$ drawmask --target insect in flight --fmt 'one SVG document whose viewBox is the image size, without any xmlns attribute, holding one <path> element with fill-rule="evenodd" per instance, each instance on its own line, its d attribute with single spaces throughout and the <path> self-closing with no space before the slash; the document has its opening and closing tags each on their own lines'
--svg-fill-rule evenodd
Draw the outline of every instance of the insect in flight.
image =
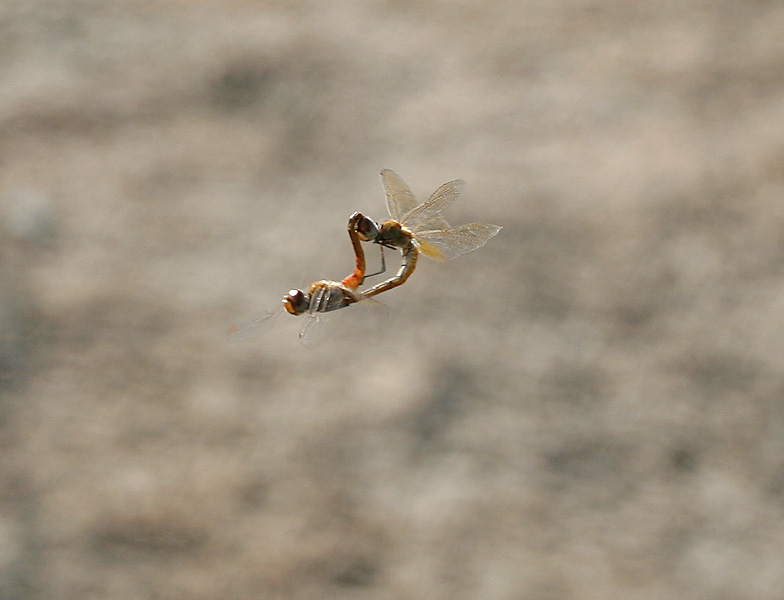
<svg viewBox="0 0 784 600">
<path fill-rule="evenodd" d="M 400 249 L 402 256 L 401 268 L 394 276 L 364 291 L 364 296 L 370 297 L 402 285 L 414 271 L 419 253 L 441 261 L 452 260 L 482 246 L 502 228 L 493 224 L 473 223 L 452 228 L 441 213 L 459 197 L 465 183 L 459 179 L 445 183 L 436 190 L 427 201 L 419 204 L 405 182 L 392 170 L 386 169 L 381 171 L 382 183 L 386 193 L 387 208 L 391 218 L 378 224 L 367 218 L 358 219 L 355 225 L 360 240 L 374 242 L 384 247 Z"/>
<path fill-rule="evenodd" d="M 237 339 L 247 337 L 260 325 L 284 311 L 294 316 L 307 315 L 298 336 L 304 345 L 309 345 L 313 338 L 312 333 L 321 316 L 328 312 L 347 307 L 360 301 L 375 302 L 357 290 L 367 276 L 365 272 L 365 257 L 358 231 L 369 228 L 373 222 L 357 211 L 349 219 L 347 228 L 355 256 L 355 270 L 341 281 L 320 280 L 311 284 L 306 291 L 301 289 L 292 289 L 283 298 L 280 309 L 268 312 L 240 328 L 232 327 L 231 336 Z"/>
</svg>

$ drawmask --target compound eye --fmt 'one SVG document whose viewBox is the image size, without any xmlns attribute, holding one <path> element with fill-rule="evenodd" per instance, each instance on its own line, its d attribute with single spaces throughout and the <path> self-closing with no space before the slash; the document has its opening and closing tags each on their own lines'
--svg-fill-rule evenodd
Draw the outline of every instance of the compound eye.
<svg viewBox="0 0 784 600">
<path fill-rule="evenodd" d="M 356 230 L 363 242 L 376 239 L 380 233 L 377 226 L 371 219 L 363 216 L 358 222 L 356 226 Z"/>
<path fill-rule="evenodd" d="M 283 304 L 286 311 L 293 315 L 299 315 L 306 311 L 309 303 L 309 299 L 307 295 L 304 291 L 297 289 L 292 289 L 283 297 Z"/>
</svg>

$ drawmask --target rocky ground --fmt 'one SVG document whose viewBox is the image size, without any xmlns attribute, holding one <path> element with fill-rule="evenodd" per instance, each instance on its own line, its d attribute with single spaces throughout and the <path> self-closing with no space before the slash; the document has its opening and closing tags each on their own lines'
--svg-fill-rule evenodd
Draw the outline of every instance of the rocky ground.
<svg viewBox="0 0 784 600">
<path fill-rule="evenodd" d="M 310 598 L 562 600 L 779 599 L 784 585 L 784 6 L 780 2 L 468 1 L 97 2 L 7 1 L 0 12 L 0 599 L 190 599 Z M 277 304 L 288 288 L 345 276 L 353 266 L 345 225 L 352 211 L 385 216 L 379 169 L 394 168 L 423 199 L 442 182 L 462 176 L 469 186 L 447 217 L 453 222 L 488 221 L 504 228 L 485 248 L 445 265 L 424 259 L 408 284 L 381 297 L 389 312 L 352 309 L 334 317 L 325 344 L 310 351 L 297 342 L 298 321 L 284 315 L 248 341 L 227 342 L 228 327 Z"/>
</svg>

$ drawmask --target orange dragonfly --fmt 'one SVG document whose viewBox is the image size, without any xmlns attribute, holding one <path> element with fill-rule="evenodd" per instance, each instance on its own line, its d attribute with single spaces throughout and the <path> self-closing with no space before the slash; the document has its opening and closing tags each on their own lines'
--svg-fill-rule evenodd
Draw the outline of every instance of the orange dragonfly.
<svg viewBox="0 0 784 600">
<path fill-rule="evenodd" d="M 306 291 L 301 289 L 292 289 L 282 298 L 282 308 L 268 312 L 240 328 L 231 327 L 231 337 L 237 339 L 248 337 L 258 326 L 279 314 L 284 310 L 293 316 L 307 315 L 298 337 L 304 345 L 309 345 L 314 327 L 324 313 L 347 307 L 355 303 L 369 299 L 357 289 L 369 275 L 365 274 L 365 257 L 358 231 L 368 229 L 372 221 L 357 211 L 349 219 L 347 228 L 355 255 L 355 270 L 341 281 L 320 280 L 311 284 Z"/>
<path fill-rule="evenodd" d="M 405 182 L 393 170 L 385 169 L 380 172 L 386 195 L 387 208 L 391 218 L 378 224 L 366 217 L 356 221 L 357 232 L 360 240 L 373 242 L 388 248 L 397 248 L 401 250 L 402 262 L 400 269 L 394 276 L 364 291 L 363 296 L 369 297 L 382 293 L 403 284 L 414 271 L 419 253 L 440 261 L 452 260 L 482 246 L 502 228 L 493 224 L 473 223 L 452 228 L 441 213 L 458 198 L 465 184 L 463 180 L 456 180 L 445 183 L 436 190 L 427 201 L 419 204 Z"/>
</svg>

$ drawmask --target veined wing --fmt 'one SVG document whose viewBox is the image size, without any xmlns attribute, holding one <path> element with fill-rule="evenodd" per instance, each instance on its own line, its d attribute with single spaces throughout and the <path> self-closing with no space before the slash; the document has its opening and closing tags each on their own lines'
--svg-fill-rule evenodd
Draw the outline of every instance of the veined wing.
<svg viewBox="0 0 784 600">
<path fill-rule="evenodd" d="M 317 346 L 324 341 L 326 333 L 324 322 L 328 320 L 326 316 L 322 313 L 309 312 L 304 315 L 305 319 L 298 336 L 300 341 L 304 346 L 312 348 Z"/>
<path fill-rule="evenodd" d="M 298 335 L 300 342 L 307 347 L 315 347 L 323 342 L 325 335 L 325 331 L 324 322 L 328 320 L 324 315 L 330 308 L 330 301 L 333 296 L 334 286 L 334 282 L 322 281 L 312 283 L 309 289 L 310 297 L 310 302 L 307 310 L 304 315 L 304 321 Z"/>
<path fill-rule="evenodd" d="M 361 317 L 363 311 L 358 308 L 371 309 L 373 315 L 386 316 L 387 306 L 373 298 L 362 297 L 360 301 L 326 312 L 319 311 L 305 312 L 305 321 L 300 329 L 299 336 L 300 341 L 306 348 L 314 348 L 321 345 L 332 336 L 336 329 L 351 330 L 352 334 L 362 336 L 363 331 L 368 329 L 368 323 L 379 323 L 380 317 L 365 317 L 363 326 Z M 371 339 L 380 334 L 381 330 L 373 330 L 371 335 L 365 335 L 363 339 Z M 350 313 L 342 309 L 352 309 Z"/>
<path fill-rule="evenodd" d="M 389 169 L 385 169 L 381 171 L 382 183 L 385 189 L 388 212 L 393 219 L 399 222 L 403 216 L 418 204 L 412 192 L 402 178 L 393 171 Z"/>
<path fill-rule="evenodd" d="M 247 339 L 258 333 L 260 327 L 265 323 L 272 320 L 283 312 L 283 306 L 275 310 L 271 310 L 257 317 L 240 327 L 234 326 L 231 327 L 229 333 L 229 339 L 232 341 L 237 341 Z"/>
<path fill-rule="evenodd" d="M 485 245 L 488 240 L 499 232 L 501 227 L 495 225 L 482 223 L 472 223 L 444 230 L 424 231 L 416 234 L 415 238 L 419 244 L 419 248 L 422 253 L 437 260 L 452 260 Z"/>
<path fill-rule="evenodd" d="M 405 214 L 399 222 L 413 231 L 449 229 L 448 224 L 440 213 L 458 198 L 465 185 L 463 180 L 458 179 L 445 183 L 436 190 L 427 201 L 415 207 Z"/>
</svg>

